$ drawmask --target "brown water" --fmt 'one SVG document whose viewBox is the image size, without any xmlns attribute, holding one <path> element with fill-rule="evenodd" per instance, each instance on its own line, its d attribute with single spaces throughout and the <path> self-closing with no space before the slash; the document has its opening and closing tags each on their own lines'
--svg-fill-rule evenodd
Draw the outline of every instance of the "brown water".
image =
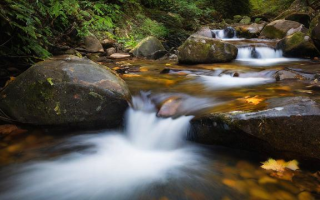
<svg viewBox="0 0 320 200">
<path fill-rule="evenodd" d="M 320 92 L 309 89 L 312 80 L 291 80 L 275 81 L 274 73 L 283 69 L 300 69 L 307 73 L 319 73 L 320 63 L 306 60 L 276 63 L 271 66 L 258 66 L 236 61 L 232 63 L 188 66 L 177 65 L 174 61 L 160 61 L 132 60 L 119 63 L 135 70 L 121 75 L 127 83 L 133 95 L 139 95 L 141 91 L 149 91 L 148 99 L 156 105 L 152 112 L 128 111 L 126 130 L 118 131 L 72 132 L 37 130 L 26 128 L 28 132 L 16 129 L 7 134 L 2 134 L 0 154 L 0 199 L 78 199 L 157 199 L 161 200 L 174 199 L 191 199 L 195 200 L 208 199 L 290 199 L 297 200 L 320 199 L 320 182 L 319 175 L 315 173 L 320 167 L 303 165 L 301 170 L 295 171 L 287 170 L 279 173 L 262 169 L 261 162 L 266 161 L 268 156 L 220 147 L 199 145 L 181 141 L 170 148 L 159 148 L 154 144 L 147 148 L 143 145 L 158 137 L 159 145 L 180 139 L 173 137 L 177 131 L 184 135 L 182 128 L 187 126 L 189 118 L 181 117 L 176 120 L 156 118 L 156 110 L 172 100 L 180 99 L 178 114 L 200 115 L 213 112 L 244 111 L 257 111 L 267 107 L 267 100 L 271 98 L 295 96 L 318 96 Z M 159 137 L 155 133 L 162 135 L 169 133 L 164 137 Z M 143 105 L 149 104 L 142 101 Z"/>
</svg>

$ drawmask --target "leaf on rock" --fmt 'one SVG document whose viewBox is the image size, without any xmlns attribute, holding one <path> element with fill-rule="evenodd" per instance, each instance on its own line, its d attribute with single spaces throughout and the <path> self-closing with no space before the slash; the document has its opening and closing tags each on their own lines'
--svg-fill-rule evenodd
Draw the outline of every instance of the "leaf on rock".
<svg viewBox="0 0 320 200">
<path fill-rule="evenodd" d="M 298 166 L 298 161 L 294 160 L 287 162 L 286 162 L 283 160 L 278 160 L 270 159 L 267 161 L 262 163 L 263 165 L 261 166 L 263 169 L 276 171 L 279 172 L 284 172 L 286 168 L 294 171 L 300 168 Z"/>
<path fill-rule="evenodd" d="M 294 160 L 290 161 L 286 163 L 286 168 L 290 169 L 294 171 L 299 169 L 298 165 L 298 161 Z"/>
<path fill-rule="evenodd" d="M 280 172 L 284 171 L 285 167 L 285 161 L 281 160 L 268 159 L 270 160 L 267 161 L 262 163 L 263 165 L 261 166 L 263 169 L 276 171 Z"/>
<path fill-rule="evenodd" d="M 47 78 L 48 83 L 52 86 L 55 84 L 52 82 L 52 78 Z"/>
</svg>

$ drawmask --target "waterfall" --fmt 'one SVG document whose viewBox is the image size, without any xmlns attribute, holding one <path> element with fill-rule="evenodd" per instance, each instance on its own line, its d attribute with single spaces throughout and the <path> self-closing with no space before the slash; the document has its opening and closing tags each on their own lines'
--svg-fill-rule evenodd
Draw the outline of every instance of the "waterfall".
<svg viewBox="0 0 320 200">
<path fill-rule="evenodd" d="M 191 116 L 183 116 L 177 119 L 173 119 L 169 118 L 165 119 L 156 117 L 155 107 L 148 98 L 146 94 L 141 96 L 133 98 L 133 107 L 128 110 L 126 117 L 126 128 L 124 132 L 114 131 L 109 131 L 74 137 L 68 140 L 63 144 L 56 148 L 60 150 L 73 148 L 78 149 L 83 146 L 92 146 L 83 152 L 74 151 L 57 159 L 53 159 L 45 161 L 37 161 L 19 166 L 17 166 L 16 171 L 10 178 L 0 180 L 0 188 L 5 188 L 11 184 L 11 186 L 0 194 L 0 199 L 6 200 L 17 199 L 32 200 L 37 199 L 60 200 L 89 199 L 135 199 L 134 195 L 139 195 L 139 191 L 143 190 L 151 184 L 166 182 L 170 178 L 179 177 L 182 175 L 187 177 L 190 174 L 185 174 L 180 170 L 186 167 L 191 170 L 197 168 L 202 161 L 196 153 L 196 148 L 190 145 L 186 146 L 183 145 L 183 140 L 187 130 Z"/>
<path fill-rule="evenodd" d="M 214 33 L 216 38 L 221 39 L 233 39 L 237 38 L 236 31 L 235 29 L 231 27 L 227 27 L 226 29 L 218 30 L 212 30 L 213 34 Z"/>
<path fill-rule="evenodd" d="M 283 56 L 282 50 L 278 50 L 268 47 L 240 47 L 238 50 L 238 54 L 237 59 L 267 59 L 282 58 Z"/>
</svg>

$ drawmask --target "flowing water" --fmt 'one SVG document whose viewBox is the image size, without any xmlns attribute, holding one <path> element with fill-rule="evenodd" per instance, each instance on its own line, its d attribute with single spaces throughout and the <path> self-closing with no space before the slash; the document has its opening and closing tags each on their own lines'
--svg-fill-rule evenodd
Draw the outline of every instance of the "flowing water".
<svg viewBox="0 0 320 200">
<path fill-rule="evenodd" d="M 319 95 L 319 91 L 307 90 L 308 81 L 276 81 L 274 77 L 277 72 L 288 67 L 305 71 L 315 70 L 319 63 L 313 61 L 283 58 L 281 51 L 275 50 L 270 41 L 252 40 L 248 41 L 238 39 L 229 41 L 239 46 L 239 56 L 233 63 L 189 66 L 178 65 L 174 62 L 137 60 L 128 61 L 121 64 L 138 69 L 123 75 L 134 96 L 131 108 L 127 112 L 124 130 L 106 130 L 91 132 L 72 132 L 68 133 L 59 131 L 33 130 L 7 138 L 1 143 L 0 160 L 0 200 L 75 200 L 88 200 L 157 199 L 161 200 L 176 199 L 182 200 L 229 199 L 309 199 L 320 198 L 315 191 L 306 189 L 312 184 L 309 168 L 303 165 L 301 173 L 307 177 L 303 183 L 295 183 L 289 176 L 280 177 L 260 168 L 261 162 L 268 159 L 268 155 L 261 155 L 240 150 L 234 150 L 222 147 L 200 145 L 186 141 L 190 120 L 195 116 L 213 112 L 244 111 L 256 111 L 266 108 L 266 100 L 275 97 Z M 169 114 L 175 117 L 163 118 L 158 116 Z M 216 34 L 223 34 L 216 30 Z"/>
</svg>

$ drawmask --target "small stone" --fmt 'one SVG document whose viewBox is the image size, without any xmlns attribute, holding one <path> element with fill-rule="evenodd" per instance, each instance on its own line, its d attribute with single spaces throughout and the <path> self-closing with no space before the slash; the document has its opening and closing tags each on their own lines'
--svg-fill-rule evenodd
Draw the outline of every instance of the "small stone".
<svg viewBox="0 0 320 200">
<path fill-rule="evenodd" d="M 126 59 L 131 57 L 130 54 L 124 53 L 115 53 L 109 56 L 111 57 L 108 58 L 115 59 Z"/>
</svg>

